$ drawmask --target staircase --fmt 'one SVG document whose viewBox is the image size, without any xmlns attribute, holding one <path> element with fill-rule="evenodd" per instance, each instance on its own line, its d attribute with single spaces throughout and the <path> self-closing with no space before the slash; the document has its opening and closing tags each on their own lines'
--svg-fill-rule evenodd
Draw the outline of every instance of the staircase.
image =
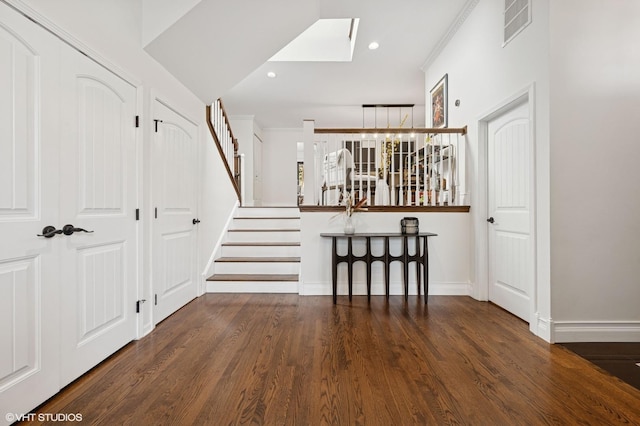
<svg viewBox="0 0 640 426">
<path fill-rule="evenodd" d="M 230 293 L 298 293 L 298 287 L 300 264 L 300 216 L 298 207 L 240 207 L 231 224 L 221 248 L 221 257 L 214 261 L 214 274 L 207 279 L 207 292 Z"/>
</svg>

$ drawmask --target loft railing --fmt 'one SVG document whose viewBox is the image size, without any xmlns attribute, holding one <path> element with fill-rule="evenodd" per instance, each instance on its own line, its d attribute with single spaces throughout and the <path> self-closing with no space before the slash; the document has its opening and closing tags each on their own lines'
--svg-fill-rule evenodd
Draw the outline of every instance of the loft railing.
<svg viewBox="0 0 640 426">
<path fill-rule="evenodd" d="M 409 129 L 396 128 L 378 129 L 314 129 L 314 178 L 317 204 L 325 206 L 344 205 L 347 196 L 355 202 L 366 198 L 365 205 L 392 206 L 432 206 L 461 205 L 459 170 L 457 161 L 466 131 L 465 127 L 438 129 L 433 128 Z"/>
<path fill-rule="evenodd" d="M 242 166 L 241 157 L 238 153 L 238 141 L 234 136 L 222 101 L 219 99 L 212 105 L 206 107 L 206 120 L 210 131 L 224 164 L 230 179 L 238 196 L 238 200 L 242 202 L 241 192 L 242 184 L 241 174 Z"/>
</svg>

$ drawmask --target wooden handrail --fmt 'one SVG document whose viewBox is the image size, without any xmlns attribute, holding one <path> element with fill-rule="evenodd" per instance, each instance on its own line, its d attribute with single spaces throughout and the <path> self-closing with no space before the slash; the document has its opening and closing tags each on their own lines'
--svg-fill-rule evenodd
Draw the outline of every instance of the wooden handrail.
<svg viewBox="0 0 640 426">
<path fill-rule="evenodd" d="M 220 108 L 221 110 L 226 123 L 229 123 L 229 120 L 225 110 L 224 105 L 222 101 L 222 99 L 218 99 L 219 105 L 220 103 Z M 227 126 L 227 128 L 231 137 L 231 138 L 234 142 L 234 146 L 235 144 L 236 139 L 234 136 L 232 130 L 230 126 Z"/>
<path fill-rule="evenodd" d="M 211 105 L 206 105 L 206 121 L 219 153 L 229 177 L 236 192 L 239 202 L 242 203 L 241 192 L 230 166 L 228 162 L 221 144 L 219 139 L 217 135 L 213 124 L 211 120 Z M 237 141 L 233 138 L 234 144 L 234 150 L 237 156 Z M 224 115 L 224 109 L 223 112 Z"/>
<path fill-rule="evenodd" d="M 318 128 L 314 129 L 314 133 L 319 134 L 365 134 L 374 133 L 383 134 L 387 133 L 402 134 L 420 133 L 437 134 L 458 134 L 465 135 L 467 131 L 467 126 L 460 128 Z"/>
</svg>

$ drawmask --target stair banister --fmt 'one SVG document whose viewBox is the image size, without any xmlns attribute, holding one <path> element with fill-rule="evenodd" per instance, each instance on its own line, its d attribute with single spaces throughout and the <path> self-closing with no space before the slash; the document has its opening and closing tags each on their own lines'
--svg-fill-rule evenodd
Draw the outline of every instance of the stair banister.
<svg viewBox="0 0 640 426">
<path fill-rule="evenodd" d="M 238 153 L 239 144 L 237 140 L 234 136 L 225 110 L 223 105 L 221 99 L 217 99 L 215 106 L 206 105 L 206 121 L 217 148 L 229 177 L 237 195 L 239 203 L 242 203 L 241 188 L 242 183 L 241 178 L 241 174 L 242 166 L 241 157 Z"/>
</svg>

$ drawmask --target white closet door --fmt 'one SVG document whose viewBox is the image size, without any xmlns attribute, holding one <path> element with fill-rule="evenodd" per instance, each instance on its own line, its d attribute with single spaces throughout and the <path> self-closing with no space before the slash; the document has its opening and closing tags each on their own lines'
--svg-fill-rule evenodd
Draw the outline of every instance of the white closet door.
<svg viewBox="0 0 640 426">
<path fill-rule="evenodd" d="M 92 232 L 77 231 L 62 238 L 64 246 L 61 253 L 62 283 L 61 296 L 62 359 L 61 366 L 62 386 L 70 382 L 136 337 L 137 252 L 136 217 L 137 184 L 135 124 L 136 88 L 73 49 L 65 48 L 63 57 L 62 84 L 64 96 L 61 100 L 66 117 L 62 131 L 60 190 L 60 226 L 69 225 Z"/>
<path fill-rule="evenodd" d="M 533 255 L 531 229 L 531 184 L 532 180 L 530 155 L 531 151 L 529 112 L 527 102 L 488 122 L 488 159 L 489 181 L 488 193 L 489 209 L 489 299 L 529 323 L 531 315 L 531 299 L 533 283 Z"/>
<path fill-rule="evenodd" d="M 57 132 L 58 118 L 56 105 L 57 47 L 54 39 L 0 2 L 0 233 L 3 241 L 0 245 L 0 414 L 0 424 L 12 424 L 14 414 L 26 413 L 58 391 L 59 289 L 59 270 L 57 252 L 62 240 L 58 234 L 52 238 L 38 237 L 44 226 L 58 226 L 58 148 Z"/>
<path fill-rule="evenodd" d="M 197 224 L 193 224 L 197 216 L 197 143 L 197 126 L 161 102 L 156 100 L 153 106 L 153 119 L 158 120 L 154 125 L 153 152 L 153 194 L 154 216 L 153 224 L 152 283 L 154 294 L 154 322 L 158 323 L 197 296 Z"/>
</svg>

